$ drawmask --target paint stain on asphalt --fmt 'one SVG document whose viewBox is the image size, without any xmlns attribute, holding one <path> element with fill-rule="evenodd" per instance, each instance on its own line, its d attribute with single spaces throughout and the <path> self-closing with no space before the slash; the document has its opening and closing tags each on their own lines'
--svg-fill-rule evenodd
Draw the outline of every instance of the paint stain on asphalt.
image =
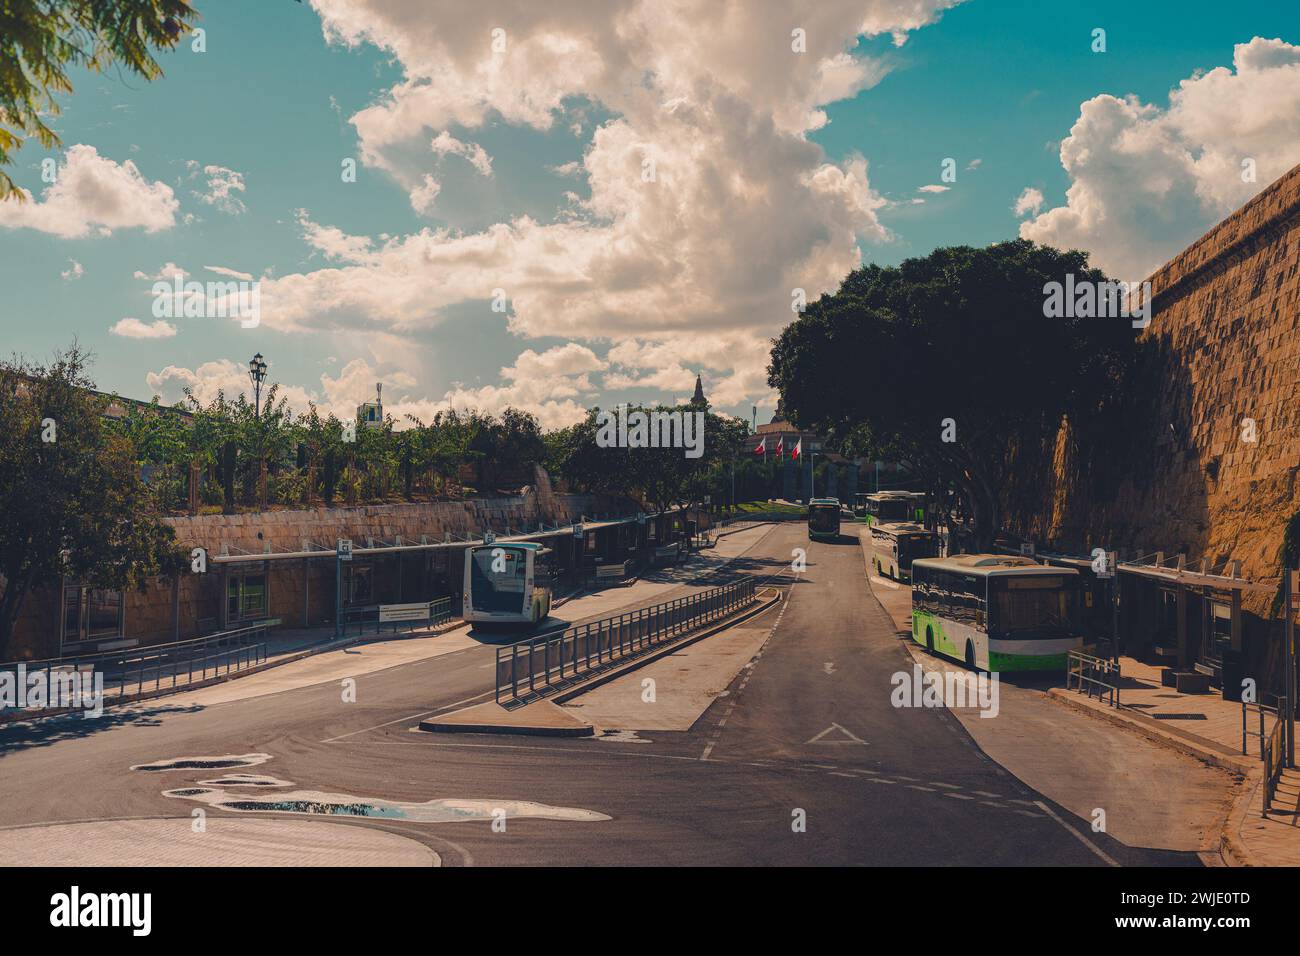
<svg viewBox="0 0 1300 956">
<path fill-rule="evenodd" d="M 200 756 L 181 757 L 130 766 L 132 770 L 151 772 L 190 769 L 223 769 L 255 766 L 271 759 L 271 755 L 263 753 L 242 754 L 244 755 Z"/>
<path fill-rule="evenodd" d="M 298 791 L 261 797 L 219 789 L 183 788 L 163 791 L 163 796 L 187 799 L 230 811 L 398 819 L 419 823 L 444 823 L 505 818 L 525 818 L 573 822 L 597 822 L 609 820 L 609 816 L 585 809 L 553 806 L 528 801 L 471 799 L 443 799 L 417 803 L 358 797 L 353 795 L 312 791 Z"/>
</svg>

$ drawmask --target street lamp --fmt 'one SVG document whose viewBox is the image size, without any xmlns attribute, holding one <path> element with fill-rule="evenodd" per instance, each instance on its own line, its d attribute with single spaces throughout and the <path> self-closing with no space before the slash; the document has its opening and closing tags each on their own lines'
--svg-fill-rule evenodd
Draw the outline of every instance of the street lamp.
<svg viewBox="0 0 1300 956">
<path fill-rule="evenodd" d="M 260 351 L 249 361 L 249 376 L 255 390 L 255 415 L 260 416 L 260 392 L 267 373 L 267 366 Z"/>
</svg>

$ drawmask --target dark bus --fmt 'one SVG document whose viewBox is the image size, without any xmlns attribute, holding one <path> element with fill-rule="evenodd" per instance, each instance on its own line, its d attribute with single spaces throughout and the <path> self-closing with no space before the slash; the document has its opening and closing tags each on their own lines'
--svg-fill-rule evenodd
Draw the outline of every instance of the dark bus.
<svg viewBox="0 0 1300 956">
<path fill-rule="evenodd" d="M 818 540 L 833 541 L 838 539 L 840 532 L 841 505 L 837 498 L 819 498 L 810 500 L 808 507 L 808 530 L 810 540 Z"/>
</svg>

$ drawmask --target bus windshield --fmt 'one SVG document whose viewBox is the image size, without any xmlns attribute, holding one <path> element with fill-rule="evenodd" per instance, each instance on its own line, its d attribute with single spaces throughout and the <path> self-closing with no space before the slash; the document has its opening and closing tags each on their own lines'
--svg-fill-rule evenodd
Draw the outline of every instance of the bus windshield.
<svg viewBox="0 0 1300 956">
<path fill-rule="evenodd" d="M 885 498 L 876 500 L 874 511 L 877 517 L 884 521 L 900 521 L 909 517 L 912 503 L 907 499 L 899 498 Z"/>
<path fill-rule="evenodd" d="M 933 557 L 937 556 L 937 541 L 933 535 L 898 535 L 898 556 L 900 563 L 910 563 L 913 559 Z"/>
<path fill-rule="evenodd" d="M 822 531 L 829 531 L 837 529 L 839 524 L 839 507 L 832 505 L 810 505 L 808 515 L 809 526 L 815 530 Z"/>
<path fill-rule="evenodd" d="M 992 603 L 990 624 L 997 633 L 1027 637 L 1077 633 L 1079 592 L 1077 579 L 1073 577 L 1036 575 L 1023 577 L 994 578 L 990 583 Z"/>
<path fill-rule="evenodd" d="M 524 595 L 526 582 L 527 556 L 525 549 L 498 546 L 490 547 L 474 548 L 471 558 L 471 576 L 472 606 L 475 611 L 520 613 L 524 608 Z"/>
</svg>

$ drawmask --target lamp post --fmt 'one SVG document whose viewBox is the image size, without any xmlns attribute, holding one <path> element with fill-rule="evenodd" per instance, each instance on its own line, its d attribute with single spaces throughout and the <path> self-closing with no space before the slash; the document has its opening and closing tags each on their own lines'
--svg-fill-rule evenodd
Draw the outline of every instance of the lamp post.
<svg viewBox="0 0 1300 956">
<path fill-rule="evenodd" d="M 249 376 L 255 390 L 255 415 L 260 417 L 260 392 L 267 373 L 267 365 L 259 351 L 249 362 Z"/>
</svg>

